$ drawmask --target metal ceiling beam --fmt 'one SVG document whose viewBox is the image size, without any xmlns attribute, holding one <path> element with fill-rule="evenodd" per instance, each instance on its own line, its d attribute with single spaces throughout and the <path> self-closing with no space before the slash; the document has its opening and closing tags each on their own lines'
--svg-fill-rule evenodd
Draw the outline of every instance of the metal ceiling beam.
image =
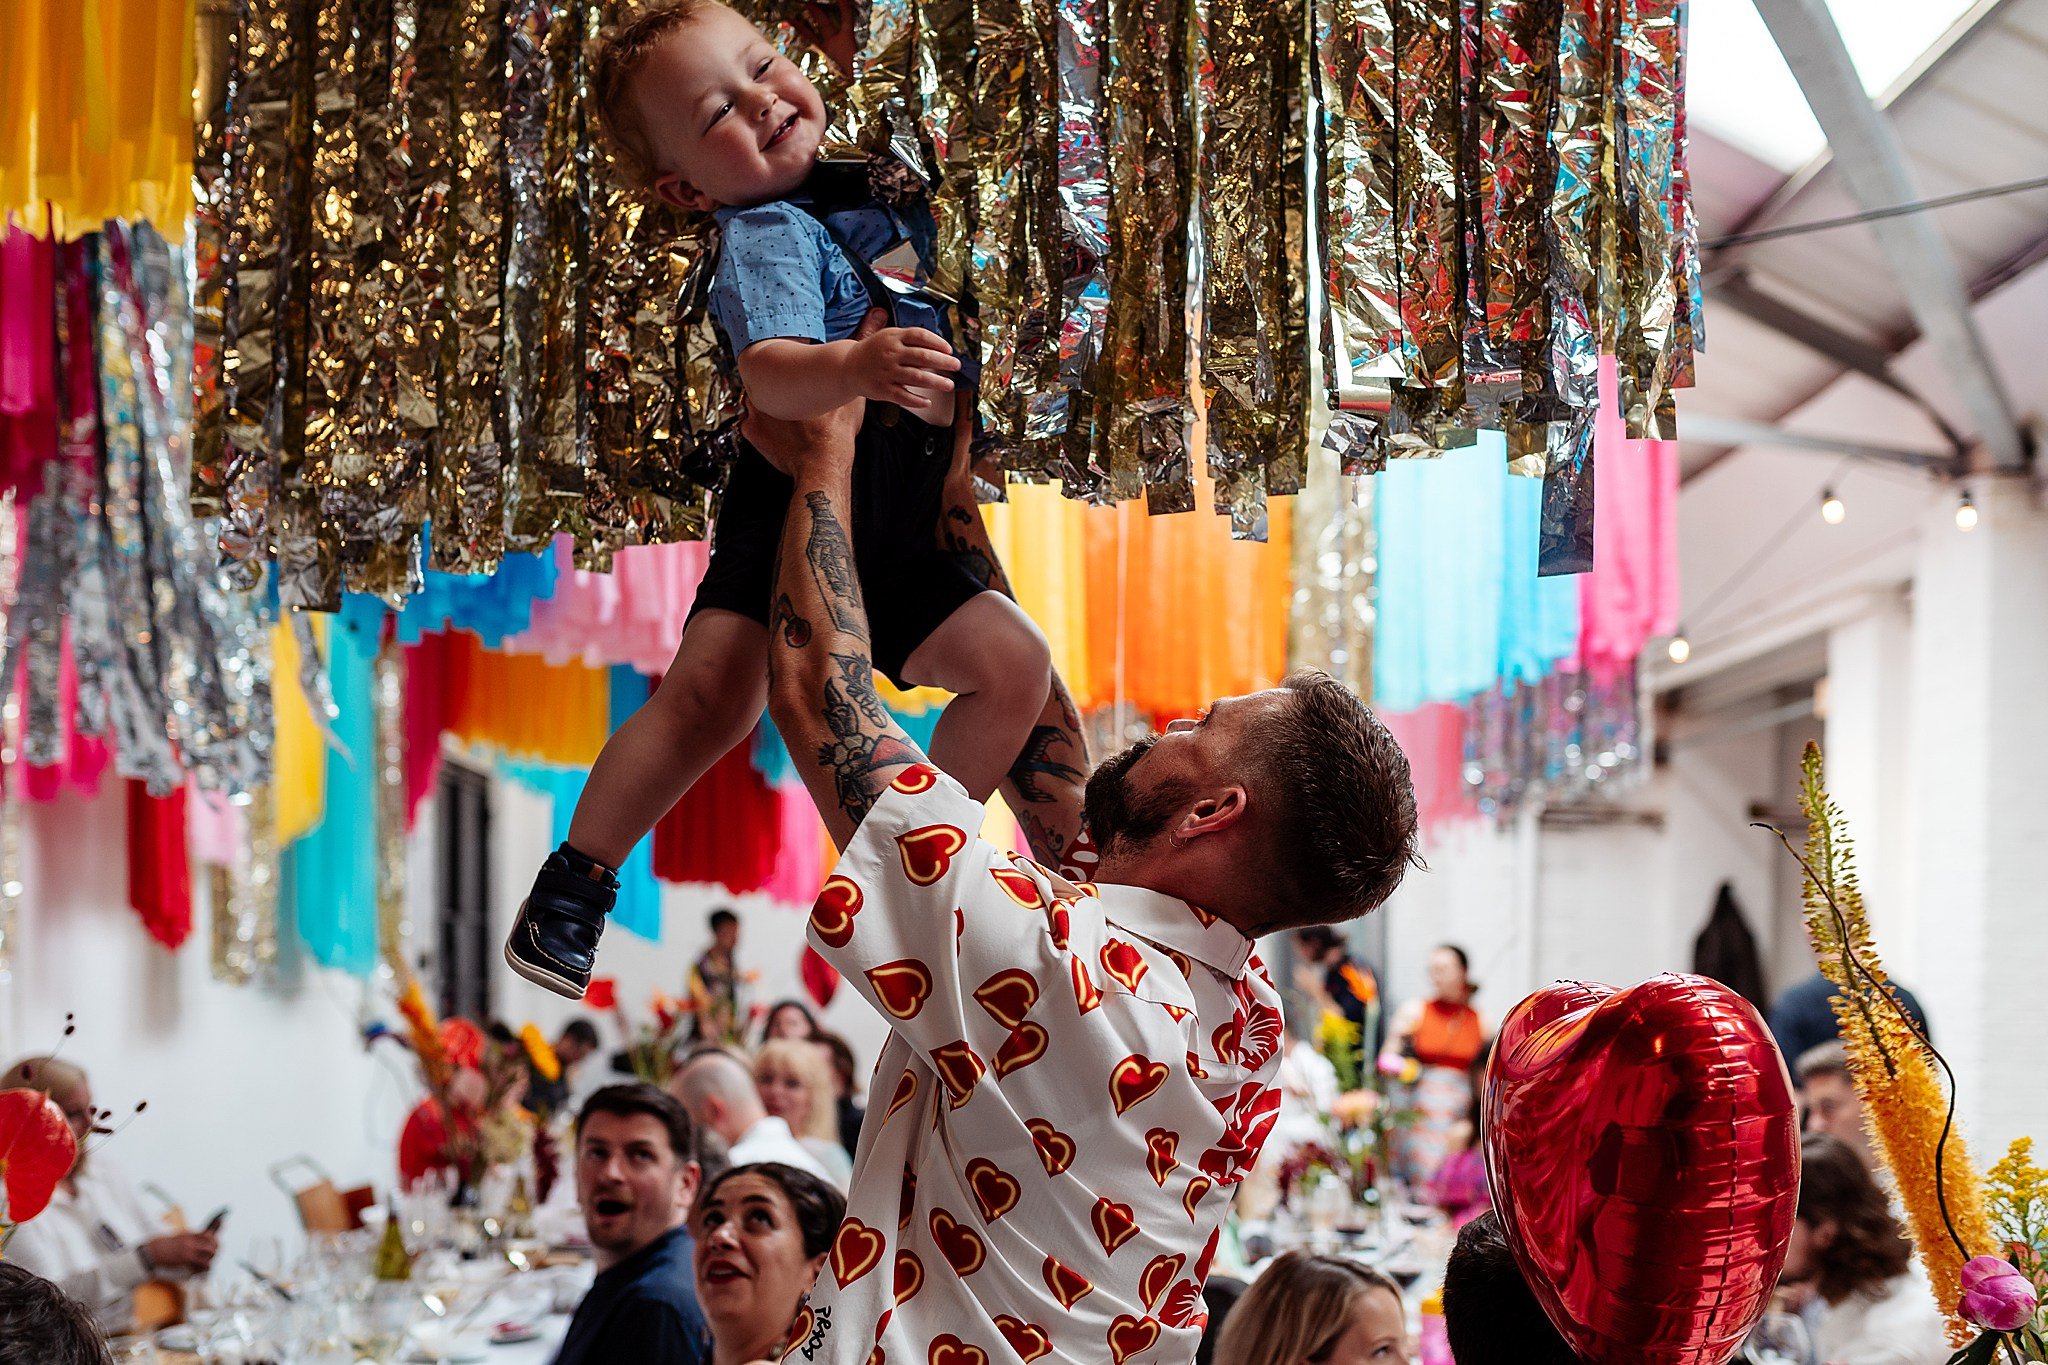
<svg viewBox="0 0 2048 1365">
<path fill-rule="evenodd" d="M 1824 0 L 1755 0 L 1756 6 L 1829 141 L 1841 178 L 1862 208 L 1873 209 L 1908 203 L 1919 198 L 1895 131 L 1867 93 Z M 2027 459 L 2026 442 L 1971 312 L 1970 301 L 1955 261 L 1930 214 L 1910 214 L 1869 223 L 1923 336 L 1944 365 L 1994 470 L 2022 469 Z"/>
<path fill-rule="evenodd" d="M 1687 413 L 1680 424 L 1680 441 L 1717 446 L 1770 446 L 1784 449 L 1807 450 L 1844 456 L 1860 460 L 1947 473 L 1957 472 L 1959 460 L 1953 451 L 1882 444 L 1850 438 L 1789 430 L 1766 423 L 1707 414 Z"/>
<path fill-rule="evenodd" d="M 1759 287 L 1744 268 L 1738 267 L 1707 276 L 1707 295 L 1715 304 L 1728 306 L 1797 343 L 1890 390 L 1919 407 L 1959 455 L 1967 450 L 1967 442 L 1932 404 L 1896 376 L 1890 368 L 1892 353 L 1877 345 L 1854 336 Z"/>
</svg>

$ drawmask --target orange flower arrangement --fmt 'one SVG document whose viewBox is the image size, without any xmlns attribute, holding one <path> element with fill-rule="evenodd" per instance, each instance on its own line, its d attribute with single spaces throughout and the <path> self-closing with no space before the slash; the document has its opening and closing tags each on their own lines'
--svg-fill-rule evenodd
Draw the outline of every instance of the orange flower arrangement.
<svg viewBox="0 0 2048 1365">
<path fill-rule="evenodd" d="M 1935 1071 L 1948 1066 L 1889 992 L 1860 895 L 1846 822 L 1826 791 L 1819 746 L 1809 743 L 1803 756 L 1800 805 L 1809 822 L 1805 857 L 1799 858 L 1807 874 L 1804 896 L 1807 927 L 1822 971 L 1835 988 L 1834 1009 L 1872 1138 L 1894 1181 L 1938 1305 L 1949 1318 L 1951 1340 L 1961 1347 L 1980 1330 L 1960 1313 L 1965 1263 L 2000 1248 L 1988 1218 L 1983 1186 L 1955 1122 L 1952 1074 L 1946 1087 Z"/>
</svg>

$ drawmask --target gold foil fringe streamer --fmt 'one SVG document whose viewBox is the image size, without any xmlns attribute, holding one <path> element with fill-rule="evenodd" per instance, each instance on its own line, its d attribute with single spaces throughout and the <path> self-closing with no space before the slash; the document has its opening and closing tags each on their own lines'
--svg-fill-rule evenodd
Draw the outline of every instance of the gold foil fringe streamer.
<svg viewBox="0 0 2048 1365">
<path fill-rule="evenodd" d="M 1631 430 L 1668 431 L 1671 389 L 1687 381 L 1698 336 L 1696 231 L 1682 159 L 1682 0 L 1290 0 L 1275 8 L 1205 0 L 1211 48 L 1206 263 L 1194 259 L 1196 0 L 876 0 L 854 7 L 860 62 L 836 109 L 844 133 L 893 152 L 929 184 L 939 235 L 937 285 L 973 287 L 962 344 L 982 351 L 984 432 L 1018 478 L 1059 480 L 1071 496 L 1191 508 L 1188 283 L 1205 278 L 1203 377 L 1217 395 L 1210 464 L 1237 535 L 1256 534 L 1264 496 L 1299 485 L 1307 437 L 1306 344 L 1307 82 L 1323 101 L 1314 150 L 1326 325 L 1320 341 L 1331 390 L 1378 407 L 1326 427 L 1348 471 L 1469 442 L 1474 427 L 1501 425 L 1523 473 L 1578 459 L 1601 339 L 1619 348 Z M 439 566 L 480 570 L 567 531 L 583 564 L 603 564 L 620 544 L 704 534 L 732 448 L 737 386 L 703 318 L 707 239 L 608 188 L 587 111 L 586 43 L 621 0 L 342 0 L 236 0 L 230 81 L 208 131 L 221 172 L 202 195 L 201 241 L 223 240 L 219 269 L 203 275 L 202 316 L 224 363 L 202 372 L 197 505 L 222 511 L 222 551 L 243 585 L 273 555 L 288 605 L 332 605 L 340 582 L 400 601 L 418 582 L 414 535 L 432 505 Z M 763 0 L 766 20 L 801 18 L 779 0 Z"/>
</svg>

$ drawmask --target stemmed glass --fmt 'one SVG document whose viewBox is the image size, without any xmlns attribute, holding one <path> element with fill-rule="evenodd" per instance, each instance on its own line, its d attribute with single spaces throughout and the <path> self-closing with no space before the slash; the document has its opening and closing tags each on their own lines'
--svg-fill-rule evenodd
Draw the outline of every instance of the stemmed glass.
<svg viewBox="0 0 2048 1365">
<path fill-rule="evenodd" d="M 1796 1314 L 1780 1311 L 1770 1311 L 1765 1314 L 1745 1343 L 1744 1354 L 1752 1365 L 1811 1365 L 1814 1359 L 1814 1346 L 1804 1321 Z"/>
<path fill-rule="evenodd" d="M 344 1338 L 358 1354 L 380 1365 L 389 1365 L 404 1345 L 412 1326 L 425 1309 L 414 1287 L 401 1283 L 377 1283 L 343 1302 L 341 1312 Z"/>
</svg>

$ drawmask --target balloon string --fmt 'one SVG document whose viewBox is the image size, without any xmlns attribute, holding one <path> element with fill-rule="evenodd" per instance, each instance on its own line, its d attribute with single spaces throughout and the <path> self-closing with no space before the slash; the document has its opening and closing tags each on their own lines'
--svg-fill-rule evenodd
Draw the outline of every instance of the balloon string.
<svg viewBox="0 0 2048 1365">
<path fill-rule="evenodd" d="M 1752 827 L 1766 830 L 1775 835 L 1803 869 L 1810 883 L 1820 891 L 1833 917 L 1841 939 L 1843 960 L 1852 972 L 1863 977 L 1943 1071 L 1949 1085 L 1944 1120 L 1934 1153 L 1936 1200 L 1944 1229 L 1958 1254 L 1966 1259 L 1972 1254 L 1963 1243 L 1952 1222 L 1945 1190 L 1945 1153 L 1954 1129 L 1957 1107 L 1958 1089 L 1955 1075 L 1946 1058 L 1931 1042 L 1931 1037 L 1857 955 L 1850 938 L 1850 927 L 1829 883 L 1821 878 L 1806 857 L 1795 848 L 1782 830 L 1767 822 L 1753 822 Z M 1896 1078 L 1896 1071 L 1865 1004 L 1859 996 L 1852 996 L 1886 1065 L 1888 1074 Z"/>
</svg>

